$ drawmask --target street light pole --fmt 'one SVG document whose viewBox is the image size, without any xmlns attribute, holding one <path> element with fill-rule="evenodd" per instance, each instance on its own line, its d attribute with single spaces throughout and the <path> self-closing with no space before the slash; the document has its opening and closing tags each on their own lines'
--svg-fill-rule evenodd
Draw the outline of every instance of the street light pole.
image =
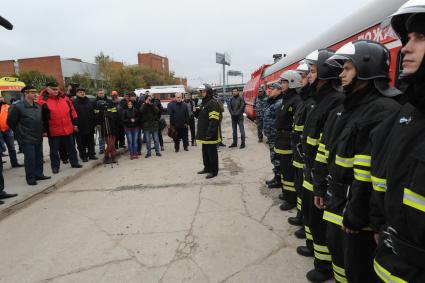
<svg viewBox="0 0 425 283">
<path fill-rule="evenodd" d="M 225 95 L 226 91 L 226 84 L 225 75 L 226 77 L 225 72 L 225 64 L 223 64 L 223 96 Z"/>
</svg>

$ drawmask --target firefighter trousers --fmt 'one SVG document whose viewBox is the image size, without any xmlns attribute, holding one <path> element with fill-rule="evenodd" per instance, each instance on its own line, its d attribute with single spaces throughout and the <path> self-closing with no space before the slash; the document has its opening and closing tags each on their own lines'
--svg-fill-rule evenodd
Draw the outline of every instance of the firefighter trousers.
<svg viewBox="0 0 425 283">
<path fill-rule="evenodd" d="M 328 248 L 326 244 L 326 230 L 327 222 L 323 218 L 323 210 L 319 210 L 314 204 L 313 186 L 311 180 L 307 180 L 304 178 L 303 184 L 304 190 L 302 202 L 303 204 L 304 216 L 304 220 L 306 224 L 306 236 L 308 231 L 310 232 L 313 240 L 314 260 L 314 266 L 317 271 L 326 272 L 332 271 L 332 261 L 330 253 Z"/>
<path fill-rule="evenodd" d="M 344 263 L 344 237 L 343 232 L 340 226 L 330 222 L 328 222 L 327 225 L 326 237 L 328 249 L 329 249 L 332 259 L 332 266 L 334 274 L 335 281 L 341 283 L 347 283 L 345 268 Z"/>
<path fill-rule="evenodd" d="M 293 158 L 291 152 L 287 154 L 276 154 L 276 157 L 280 157 L 280 169 L 282 184 L 283 184 L 282 188 L 283 200 L 294 205 L 297 203 L 297 198 L 295 186 L 295 177 L 294 168 L 292 164 Z"/>
<path fill-rule="evenodd" d="M 299 168 L 294 168 L 294 183 L 296 192 L 297 204 L 297 210 L 302 214 L 302 193 L 303 187 L 302 189 L 303 175 L 303 169 Z"/>
<path fill-rule="evenodd" d="M 348 283 L 354 283 L 369 282 L 374 283 L 379 282 L 373 267 L 373 261 L 376 245 L 373 232 L 367 231 L 361 231 L 357 234 L 351 234 L 343 233 L 344 253 L 344 257 L 346 276 Z"/>
</svg>

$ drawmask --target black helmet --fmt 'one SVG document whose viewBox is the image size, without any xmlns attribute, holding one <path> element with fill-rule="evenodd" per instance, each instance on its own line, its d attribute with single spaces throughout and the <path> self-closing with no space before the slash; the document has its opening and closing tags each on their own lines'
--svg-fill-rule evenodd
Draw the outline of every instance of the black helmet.
<svg viewBox="0 0 425 283">
<path fill-rule="evenodd" d="M 390 54 L 387 48 L 383 45 L 375 41 L 367 40 L 357 40 L 359 41 L 349 42 L 336 51 L 337 52 L 326 61 L 329 65 L 341 68 L 346 61 L 352 61 L 356 69 L 357 75 L 357 79 L 362 80 L 370 80 L 380 78 L 389 79 L 390 57 Z"/>
<path fill-rule="evenodd" d="M 389 50 L 383 45 L 375 41 L 367 40 L 357 40 L 359 41 L 350 42 L 338 49 L 334 55 L 327 60 L 328 64 L 333 66 L 342 67 L 346 61 L 351 61 L 355 67 L 356 71 L 356 79 L 365 81 L 369 80 L 373 80 L 376 88 L 380 91 L 381 94 L 391 97 L 400 94 L 398 90 L 389 86 L 390 76 L 389 78 L 390 60 L 391 58 Z"/>
<path fill-rule="evenodd" d="M 400 7 L 398 10 L 382 23 L 383 26 L 387 26 L 391 24 L 392 29 L 396 32 L 404 46 L 407 43 L 409 30 L 414 18 L 422 17 L 422 24 L 416 26 L 421 28 L 419 32 L 424 33 L 425 31 L 425 25 L 423 24 L 423 20 L 425 16 L 425 0 L 410 0 Z M 419 30 L 414 30 L 417 32 Z"/>
<path fill-rule="evenodd" d="M 335 52 L 330 49 L 319 49 L 309 54 L 305 59 L 305 63 L 309 64 L 310 65 L 316 65 L 317 67 L 317 75 L 318 79 L 323 80 L 330 80 L 337 79 L 339 78 L 340 68 L 326 64 L 326 60 L 331 57 L 334 53 Z"/>
<path fill-rule="evenodd" d="M 205 90 L 206 91 L 208 96 L 212 96 L 213 95 L 213 91 L 212 87 L 208 84 L 204 84 L 206 83 L 202 84 L 199 88 L 199 91 Z"/>
</svg>

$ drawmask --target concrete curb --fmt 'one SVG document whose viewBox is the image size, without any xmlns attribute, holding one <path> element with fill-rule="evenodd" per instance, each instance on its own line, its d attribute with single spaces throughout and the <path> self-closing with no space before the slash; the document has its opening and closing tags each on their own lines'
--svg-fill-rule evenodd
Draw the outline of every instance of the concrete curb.
<svg viewBox="0 0 425 283">
<path fill-rule="evenodd" d="M 72 170 L 70 174 L 67 174 L 59 178 L 53 183 L 47 184 L 36 189 L 31 193 L 22 198 L 17 197 L 16 200 L 6 203 L 0 206 L 0 220 L 1 220 L 11 215 L 20 209 L 25 207 L 29 205 L 33 202 L 46 196 L 61 187 L 88 173 L 93 169 L 98 167 L 103 164 L 103 158 L 98 158 L 100 159 L 87 163 L 85 163 L 83 168 L 76 170 Z M 127 152 L 127 150 L 121 148 L 116 151 L 117 156 L 121 156 Z"/>
</svg>

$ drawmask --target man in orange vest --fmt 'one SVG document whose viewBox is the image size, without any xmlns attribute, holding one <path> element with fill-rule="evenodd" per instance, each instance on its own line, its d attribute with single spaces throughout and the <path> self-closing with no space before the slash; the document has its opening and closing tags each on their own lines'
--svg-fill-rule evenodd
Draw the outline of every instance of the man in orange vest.
<svg viewBox="0 0 425 283">
<path fill-rule="evenodd" d="M 2 138 L 6 144 L 12 168 L 13 167 L 23 167 L 23 165 L 19 164 L 17 160 L 17 156 L 15 148 L 14 134 L 13 132 L 9 127 L 6 120 L 8 115 L 9 109 L 9 105 L 5 102 L 4 97 L 0 95 L 0 134 Z"/>
</svg>

